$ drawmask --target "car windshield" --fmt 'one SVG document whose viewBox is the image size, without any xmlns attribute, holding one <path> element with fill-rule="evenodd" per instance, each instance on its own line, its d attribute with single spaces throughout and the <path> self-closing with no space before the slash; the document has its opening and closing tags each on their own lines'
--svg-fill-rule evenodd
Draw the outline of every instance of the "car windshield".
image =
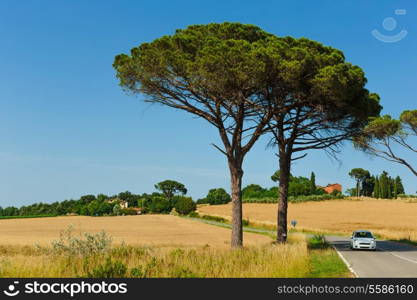
<svg viewBox="0 0 417 300">
<path fill-rule="evenodd" d="M 369 232 L 355 232 L 354 235 L 354 237 L 359 238 L 373 238 L 372 234 Z"/>
</svg>

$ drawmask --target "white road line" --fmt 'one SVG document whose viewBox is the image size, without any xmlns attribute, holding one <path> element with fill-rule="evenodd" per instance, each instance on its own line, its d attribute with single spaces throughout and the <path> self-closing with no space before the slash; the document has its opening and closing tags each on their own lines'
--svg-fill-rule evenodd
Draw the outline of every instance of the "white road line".
<svg viewBox="0 0 417 300">
<path fill-rule="evenodd" d="M 332 243 L 332 246 L 336 252 L 348 268 L 353 275 L 357 278 L 359 278 L 358 274 L 354 271 L 352 267 L 349 263 L 344 257 L 337 249 Z"/>
<path fill-rule="evenodd" d="M 383 247 L 377 247 L 380 249 L 387 252 L 392 255 L 396 257 L 410 262 L 415 263 L 417 264 L 417 260 L 410 259 L 396 254 L 391 252 L 390 250 L 382 248 Z"/>
</svg>

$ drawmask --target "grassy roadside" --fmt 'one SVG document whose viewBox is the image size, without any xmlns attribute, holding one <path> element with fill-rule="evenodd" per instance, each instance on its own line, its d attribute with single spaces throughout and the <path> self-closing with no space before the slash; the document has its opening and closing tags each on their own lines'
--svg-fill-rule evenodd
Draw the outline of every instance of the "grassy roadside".
<svg viewBox="0 0 417 300">
<path fill-rule="evenodd" d="M 353 277 L 347 266 L 345 264 L 340 258 L 330 244 L 325 241 L 323 236 L 319 235 L 315 235 L 308 240 L 308 244 L 310 264 L 311 269 L 309 277 L 314 278 L 331 278 L 329 277 L 338 278 Z"/>
<path fill-rule="evenodd" d="M 308 231 L 299 231 L 291 229 L 289 238 L 291 243 L 296 243 L 301 241 L 291 239 L 291 235 L 303 233 L 307 239 L 307 248 L 309 271 L 305 277 L 316 278 L 335 278 L 339 277 L 344 278 L 349 277 L 353 277 L 348 268 L 338 255 L 331 245 L 325 241 L 322 234 L 318 235 L 317 233 Z M 197 217 L 197 214 L 191 219 L 209 224 L 226 228 L 230 228 L 231 227 L 227 219 L 219 217 L 206 215 Z M 265 227 L 258 227 L 252 223 L 246 222 L 251 226 L 244 226 L 243 231 L 267 235 L 274 239 L 276 238 L 276 234 L 275 230 L 269 229 L 265 229 Z M 332 236 L 337 234 L 331 233 Z M 308 239 L 307 236 L 311 236 Z"/>
<path fill-rule="evenodd" d="M 394 242 L 399 243 L 406 244 L 408 245 L 417 247 L 417 241 L 412 240 L 408 239 L 390 239 L 388 240 Z"/>
</svg>

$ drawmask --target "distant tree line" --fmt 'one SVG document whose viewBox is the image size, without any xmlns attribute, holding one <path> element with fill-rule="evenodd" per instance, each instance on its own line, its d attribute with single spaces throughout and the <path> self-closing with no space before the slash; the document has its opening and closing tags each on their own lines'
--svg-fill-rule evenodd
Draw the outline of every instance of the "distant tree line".
<svg viewBox="0 0 417 300">
<path fill-rule="evenodd" d="M 315 180 L 315 174 L 316 173 L 312 172 L 309 178 L 301 176 L 294 176 L 290 173 L 290 179 L 288 187 L 288 196 L 291 197 L 321 195 L 326 194 L 323 188 L 317 186 Z M 269 188 L 264 188 L 259 185 L 255 184 L 250 184 L 242 189 L 242 199 L 246 200 L 248 199 L 277 198 L 280 189 L 276 186 Z M 280 171 L 278 170 L 271 176 L 271 180 L 275 182 L 279 182 L 280 175 Z"/>
<path fill-rule="evenodd" d="M 22 206 L 19 208 L 12 206 L 4 208 L 0 207 L 0 216 L 26 216 L 49 215 L 64 215 L 68 214 L 91 215 L 104 215 L 113 213 L 113 208 L 117 203 L 110 203 L 106 201 L 112 197 L 102 194 L 96 195 L 85 195 L 76 200 L 65 200 L 60 202 L 46 203 L 36 203 L 26 206 Z"/>
<path fill-rule="evenodd" d="M 178 182 L 170 180 L 166 180 L 154 185 L 158 191 L 151 194 L 135 194 L 127 191 L 111 196 L 102 194 L 94 195 L 84 195 L 77 199 L 65 200 L 60 202 L 46 203 L 36 203 L 18 208 L 13 206 L 6 207 L 4 208 L 0 207 L 0 217 L 19 216 L 53 216 L 73 214 L 89 216 L 120 215 L 128 215 L 137 214 L 136 208 L 141 208 L 141 213 L 170 213 L 174 208 L 180 214 L 188 214 L 196 209 L 196 205 L 192 198 L 184 196 L 187 191 L 184 185 Z M 129 208 L 123 208 L 122 202 L 127 202 Z"/>
<path fill-rule="evenodd" d="M 323 188 L 316 186 L 315 179 L 315 173 L 312 171 L 310 178 L 299 176 L 297 177 L 290 174 L 290 179 L 288 193 L 292 200 L 297 197 L 306 196 L 317 196 L 326 194 Z M 276 186 L 269 188 L 265 188 L 257 184 L 250 184 L 242 188 L 242 196 L 243 202 L 258 202 L 263 203 L 262 199 L 270 199 L 274 198 L 278 200 L 279 188 Z M 197 200 L 197 204 L 209 204 L 213 205 L 220 204 L 225 204 L 231 201 L 230 195 L 222 188 L 211 189 L 205 198 Z M 271 180 L 275 182 L 279 182 L 280 175 L 280 171 L 278 170 L 271 176 Z M 335 191 L 332 196 L 339 196 L 340 192 Z M 313 197 L 304 199 L 317 199 Z"/>
<path fill-rule="evenodd" d="M 127 191 L 111 196 L 103 194 L 94 195 L 90 194 L 81 196 L 79 199 L 73 199 L 50 203 L 36 203 L 18 208 L 13 206 L 6 207 L 4 208 L 0 207 L 0 217 L 19 216 L 55 216 L 72 214 L 90 216 L 121 215 L 128 215 L 137 214 L 136 208 L 140 208 L 141 213 L 169 213 L 174 209 L 180 214 L 188 214 L 196 209 L 196 204 L 208 204 L 213 205 L 226 204 L 231 201 L 231 195 L 222 188 L 216 188 L 210 189 L 206 197 L 194 202 L 191 197 L 186 197 L 187 190 L 183 183 L 172 180 L 166 180 L 155 184 L 156 192 L 151 193 L 135 194 Z M 325 193 L 322 189 L 317 187 L 315 183 L 315 174 L 311 173 L 310 179 L 301 176 L 297 177 L 290 175 L 289 196 L 294 197 L 304 196 L 321 195 Z M 251 199 L 278 198 L 278 187 L 266 188 L 256 184 L 250 184 L 242 189 L 242 198 L 246 200 Z M 270 177 L 275 182 L 279 181 L 279 170 Z M 122 202 L 127 202 L 129 208 L 122 208 Z"/>
<path fill-rule="evenodd" d="M 406 194 L 403 186 L 401 177 L 397 176 L 394 178 L 390 176 L 388 172 L 384 171 L 379 175 L 371 175 L 370 172 L 361 168 L 356 168 L 351 170 L 352 171 L 348 174 L 352 177 L 358 182 L 355 188 L 349 189 L 346 192 L 352 196 L 363 196 L 379 198 L 386 199 L 396 199 L 400 195 Z"/>
<path fill-rule="evenodd" d="M 231 200 L 231 196 L 222 188 L 213 188 L 215 189 L 210 189 L 206 197 L 198 200 L 196 204 L 208 204 L 212 205 L 225 204 L 229 203 Z"/>
</svg>

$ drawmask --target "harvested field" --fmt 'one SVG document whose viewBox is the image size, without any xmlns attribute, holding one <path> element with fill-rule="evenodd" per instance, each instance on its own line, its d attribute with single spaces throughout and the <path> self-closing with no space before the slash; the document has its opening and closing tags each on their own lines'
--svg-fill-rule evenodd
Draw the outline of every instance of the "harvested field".
<svg viewBox="0 0 417 300">
<path fill-rule="evenodd" d="M 288 221 L 293 220 L 298 220 L 297 228 L 311 231 L 324 232 L 335 232 L 344 234 L 348 234 L 357 229 L 367 229 L 371 230 L 384 238 L 393 239 L 408 239 L 417 241 L 417 204 L 406 200 L 380 200 L 367 198 L 363 199 L 353 199 L 323 201 L 319 202 L 289 203 L 288 212 Z M 253 223 L 260 223 L 270 225 L 275 225 L 277 216 L 277 204 L 243 204 L 243 217 Z M 198 209 L 201 214 L 215 215 L 230 218 L 231 204 L 226 205 L 206 206 L 200 206 Z"/>
<path fill-rule="evenodd" d="M 126 244 L 139 245 L 159 245 L 203 246 L 207 244 L 211 246 L 230 246 L 230 230 L 170 215 L 142 215 L 140 216 L 98 217 L 75 216 L 23 219 L 12 219 L 0 220 L 0 244 L 5 245 L 33 245 L 37 243 L 41 245 L 50 244 L 53 240 L 57 240 L 61 231 L 67 229 L 69 225 L 73 225 L 76 233 L 90 232 L 88 233 L 98 232 L 103 230 L 108 234 L 112 236 L 115 243 L 125 242 Z M 267 244 L 272 241 L 269 237 L 257 234 L 244 233 L 245 245 L 258 245 Z"/>
</svg>

